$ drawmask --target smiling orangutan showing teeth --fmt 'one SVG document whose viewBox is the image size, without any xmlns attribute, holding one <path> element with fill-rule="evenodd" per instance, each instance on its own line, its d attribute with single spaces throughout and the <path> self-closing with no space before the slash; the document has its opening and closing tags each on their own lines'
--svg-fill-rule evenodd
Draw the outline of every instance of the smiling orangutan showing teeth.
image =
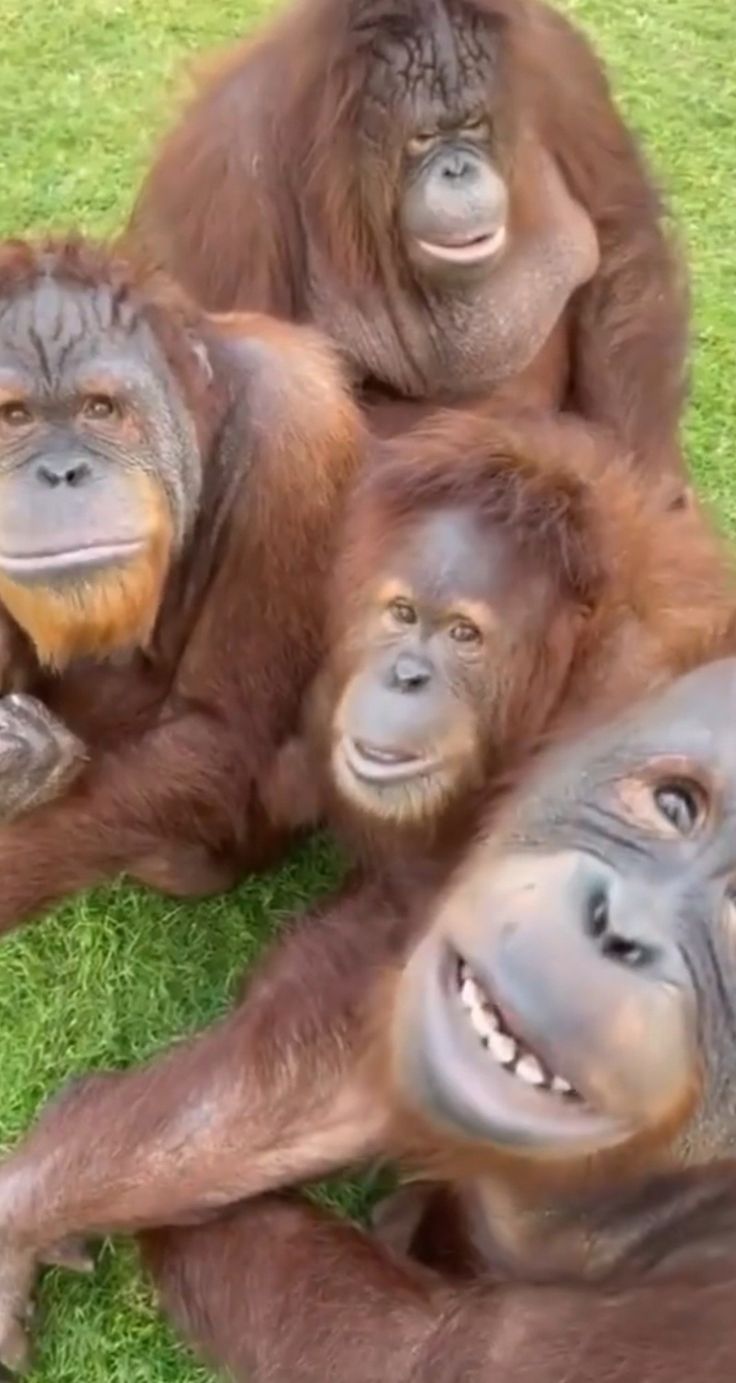
<svg viewBox="0 0 736 1383">
<path fill-rule="evenodd" d="M 410 916 L 382 884 L 353 882 L 286 933 L 253 976 L 232 1015 L 138 1070 L 86 1076 L 50 1105 L 25 1143 L 0 1166 L 0 1232 L 4 1249 L 0 1302 L 0 1358 L 16 1367 L 27 1359 L 23 1312 L 38 1262 L 62 1256 L 71 1236 L 151 1229 L 142 1242 L 165 1305 L 186 1332 L 237 1380 L 274 1383 L 337 1377 L 359 1383 L 486 1380 L 506 1297 L 482 1286 L 488 1265 L 495 1281 L 587 1281 L 585 1312 L 598 1310 L 591 1282 L 651 1282 L 654 1310 L 660 1278 L 718 1260 L 736 1205 L 719 1168 L 733 1146 L 736 1088 L 729 1035 L 736 1011 L 736 659 L 691 672 L 607 726 L 547 751 L 441 890 L 418 887 Z M 294 1198 L 239 1201 L 377 1156 L 398 1156 L 417 1177 L 444 1182 L 439 1212 L 433 1187 L 409 1186 L 392 1203 L 404 1216 L 404 1243 L 426 1266 L 391 1256 L 373 1239 Z M 461 1285 L 452 1268 L 460 1241 L 475 1281 Z M 233 1213 L 196 1229 L 153 1230 L 153 1226 L 207 1220 L 230 1206 Z M 461 1356 L 472 1369 L 455 1371 L 458 1321 L 466 1326 Z M 505 1383 L 558 1376 L 510 1370 Z M 408 1234 L 401 1198 L 413 1197 Z"/>
</svg>

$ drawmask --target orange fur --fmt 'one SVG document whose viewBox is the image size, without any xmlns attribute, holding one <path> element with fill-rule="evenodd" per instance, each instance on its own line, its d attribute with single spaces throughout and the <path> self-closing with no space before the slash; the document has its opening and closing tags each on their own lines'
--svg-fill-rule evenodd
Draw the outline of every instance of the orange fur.
<svg viewBox="0 0 736 1383">
<path fill-rule="evenodd" d="M 144 490 L 145 507 L 150 516 L 150 537 L 145 551 L 123 567 L 104 571 L 87 581 L 54 588 L 18 584 L 0 572 L 0 601 L 11 616 L 31 640 L 40 663 L 58 673 L 74 659 L 87 656 L 103 658 L 116 650 L 146 646 L 154 629 L 169 564 L 172 540 L 172 526 L 168 506 L 159 485 L 148 476 L 131 476 L 131 484 Z"/>
</svg>

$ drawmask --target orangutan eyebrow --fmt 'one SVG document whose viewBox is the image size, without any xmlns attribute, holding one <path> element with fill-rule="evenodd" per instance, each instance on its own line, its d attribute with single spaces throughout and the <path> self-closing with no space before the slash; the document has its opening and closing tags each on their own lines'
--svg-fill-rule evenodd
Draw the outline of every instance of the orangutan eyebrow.
<svg viewBox="0 0 736 1383">
<path fill-rule="evenodd" d="M 0 368 L 0 406 L 7 403 L 25 403 L 33 396 L 34 391 L 31 383 L 20 374 Z"/>
<path fill-rule="evenodd" d="M 377 603 L 381 605 L 390 605 L 393 601 L 401 599 L 409 601 L 415 599 L 414 591 L 408 582 L 403 582 L 396 578 L 390 578 L 381 583 L 377 588 L 375 598 Z"/>
<path fill-rule="evenodd" d="M 82 396 L 103 395 L 103 396 L 120 397 L 126 390 L 126 378 L 113 372 L 107 373 L 89 373 L 81 371 L 73 380 L 73 390 L 75 394 Z"/>
</svg>

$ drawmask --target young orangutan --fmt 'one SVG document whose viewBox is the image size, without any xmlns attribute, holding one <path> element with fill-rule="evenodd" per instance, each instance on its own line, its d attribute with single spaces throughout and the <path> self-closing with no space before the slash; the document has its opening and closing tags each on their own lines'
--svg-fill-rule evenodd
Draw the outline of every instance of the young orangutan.
<svg viewBox="0 0 736 1383">
<path fill-rule="evenodd" d="M 691 673 L 608 726 L 549 753 L 429 909 L 420 897 L 410 926 L 376 890 L 332 903 L 273 950 L 236 1015 L 142 1071 L 87 1079 L 51 1106 L 25 1145 L 0 1168 L 0 1354 L 14 1368 L 25 1362 L 24 1313 L 36 1263 L 66 1234 L 198 1220 L 246 1196 L 381 1152 L 401 1157 L 421 1175 L 445 1180 L 453 1191 L 440 1215 L 433 1270 L 396 1257 L 367 1236 L 298 1201 L 265 1198 L 204 1229 L 170 1229 L 146 1237 L 143 1245 L 168 1310 L 199 1346 L 243 1383 L 321 1383 L 325 1379 L 395 1383 L 548 1383 L 596 1376 L 597 1350 L 575 1339 L 588 1311 L 608 1334 L 633 1317 L 632 1345 L 650 1371 L 625 1366 L 605 1378 L 661 1380 L 644 1345 L 661 1345 L 656 1305 L 661 1291 L 664 1322 L 696 1289 L 723 1328 L 726 1294 L 713 1285 L 736 1283 L 736 1178 L 728 1162 L 736 1130 L 732 1037 L 736 1011 L 733 933 L 736 914 L 736 658 Z M 697 1379 L 726 1379 L 706 1353 Z M 517 1281 L 580 1284 L 541 1294 Z M 647 1315 L 630 1289 L 646 1284 Z M 732 1369 L 736 1348 L 723 1345 Z"/>
<path fill-rule="evenodd" d="M 362 852 L 405 867 L 408 854 L 438 863 L 466 842 L 480 802 L 547 732 L 577 721 L 586 706 L 602 714 L 715 650 L 735 602 L 720 546 L 695 505 L 667 508 L 668 491 L 645 484 L 598 432 L 575 420 L 528 415 L 505 419 L 447 414 L 386 448 L 385 460 L 363 473 L 352 492 L 331 592 L 329 654 L 308 698 L 302 732 L 283 746 L 264 794 L 269 812 L 293 828 L 327 815 Z"/>
</svg>

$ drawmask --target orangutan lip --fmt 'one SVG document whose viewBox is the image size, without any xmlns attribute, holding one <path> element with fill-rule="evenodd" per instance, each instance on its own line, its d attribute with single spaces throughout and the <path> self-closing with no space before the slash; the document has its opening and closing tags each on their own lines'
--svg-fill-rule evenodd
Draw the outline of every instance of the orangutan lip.
<svg viewBox="0 0 736 1383">
<path fill-rule="evenodd" d="M 494 256 L 502 249 L 506 239 L 506 225 L 501 225 L 493 232 L 462 243 L 440 242 L 432 242 L 419 239 L 418 243 L 424 252 L 436 258 L 457 263 L 473 263 Z"/>
<path fill-rule="evenodd" d="M 70 568 L 79 569 L 109 564 L 132 556 L 143 548 L 142 540 L 136 539 L 103 544 L 96 544 L 75 549 L 19 555 L 0 553 L 0 567 L 11 576 L 37 575 L 45 573 L 51 574 Z"/>
<path fill-rule="evenodd" d="M 386 783 L 406 781 L 431 772 L 436 766 L 435 761 L 404 752 L 387 749 L 345 736 L 343 743 L 343 751 L 346 763 L 353 773 L 358 777 L 372 783 Z"/>
<path fill-rule="evenodd" d="M 360 740 L 353 740 L 354 746 L 361 756 L 379 763 L 396 764 L 403 764 L 409 762 L 416 762 L 418 756 L 408 752 L 386 748 Z"/>
<path fill-rule="evenodd" d="M 543 1063 L 537 1054 L 530 1050 L 519 1037 L 511 1032 L 505 1019 L 467 963 L 457 956 L 456 967 L 456 982 L 460 1003 L 480 1044 L 506 1072 L 528 1085 L 569 1100 L 577 1101 L 581 1098 L 565 1078 L 550 1071 Z"/>
</svg>

